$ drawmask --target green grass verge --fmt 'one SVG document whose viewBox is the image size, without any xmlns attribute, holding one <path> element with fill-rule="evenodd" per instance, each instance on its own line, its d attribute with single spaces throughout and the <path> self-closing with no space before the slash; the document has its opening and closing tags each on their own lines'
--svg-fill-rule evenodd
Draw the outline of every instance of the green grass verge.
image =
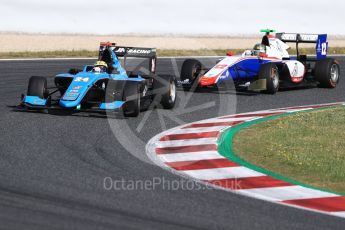
<svg viewBox="0 0 345 230">
<path fill-rule="evenodd" d="M 303 112 L 250 126 L 238 132 L 233 139 L 233 149 L 238 157 L 257 166 L 311 186 L 344 194 L 345 192 L 345 131 L 345 108 L 336 108 L 319 110 L 307 113 Z"/>
<path fill-rule="evenodd" d="M 58 58 L 81 57 L 97 57 L 98 51 L 79 50 L 71 51 L 67 51 L 61 50 L 63 51 L 44 51 L 32 52 L 28 51 L 22 52 L 0 52 L 0 59 L 13 58 Z M 161 49 L 158 49 L 157 54 L 162 57 L 165 56 L 223 56 L 228 52 L 226 51 L 231 51 L 236 54 L 242 53 L 245 50 L 241 49 L 218 49 L 212 50 L 208 49 L 188 50 Z M 337 47 L 339 48 L 329 48 L 329 54 L 345 54 L 345 48 Z M 303 48 L 299 50 L 301 54 L 315 54 L 315 49 L 307 48 Z M 296 50 L 292 49 L 289 54 L 293 55 L 296 54 Z"/>
<path fill-rule="evenodd" d="M 48 51 L 28 52 L 30 51 L 22 52 L 0 52 L 0 59 L 13 58 L 55 58 L 84 57 L 95 57 L 99 54 L 98 53 L 97 51 L 77 50 L 79 51 Z"/>
</svg>

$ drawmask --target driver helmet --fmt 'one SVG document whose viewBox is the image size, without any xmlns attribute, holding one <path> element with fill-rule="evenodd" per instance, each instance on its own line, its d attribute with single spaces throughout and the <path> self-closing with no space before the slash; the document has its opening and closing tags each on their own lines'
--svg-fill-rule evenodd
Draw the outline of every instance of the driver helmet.
<svg viewBox="0 0 345 230">
<path fill-rule="evenodd" d="M 108 67 L 109 66 L 105 63 L 107 62 L 101 61 L 97 61 L 94 65 L 94 69 L 93 67 L 92 72 L 100 73 L 102 72 L 106 72 Z"/>
<path fill-rule="evenodd" d="M 253 49 L 253 50 L 257 56 L 258 55 L 261 53 L 266 53 L 266 46 L 260 43 L 259 43 L 255 45 Z"/>
</svg>

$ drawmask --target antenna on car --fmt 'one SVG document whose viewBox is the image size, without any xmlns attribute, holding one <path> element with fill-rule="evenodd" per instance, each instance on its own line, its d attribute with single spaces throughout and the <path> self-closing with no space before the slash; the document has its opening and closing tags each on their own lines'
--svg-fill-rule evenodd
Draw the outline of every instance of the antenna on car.
<svg viewBox="0 0 345 230">
<path fill-rule="evenodd" d="M 270 35 L 268 34 L 273 33 L 277 31 L 273 29 L 262 29 L 259 31 L 267 34 L 265 35 Z"/>
</svg>

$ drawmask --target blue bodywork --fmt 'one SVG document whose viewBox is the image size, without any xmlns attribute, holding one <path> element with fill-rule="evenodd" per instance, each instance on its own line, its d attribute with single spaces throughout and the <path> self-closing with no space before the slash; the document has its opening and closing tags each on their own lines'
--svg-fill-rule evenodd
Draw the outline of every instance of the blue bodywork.
<svg viewBox="0 0 345 230">
<path fill-rule="evenodd" d="M 25 96 L 24 101 L 25 103 L 36 106 L 46 106 L 47 102 L 47 100 L 36 96 Z"/>
<path fill-rule="evenodd" d="M 258 74 L 260 70 L 261 65 L 271 62 L 273 61 L 269 60 L 266 60 L 259 58 L 254 59 L 250 58 L 252 59 L 245 59 L 239 62 L 235 65 L 228 68 L 228 70 L 224 72 L 221 76 L 218 81 L 218 83 L 220 83 L 228 78 L 230 78 L 234 80 L 249 79 L 254 79 Z M 276 60 L 275 63 L 279 63 Z"/>
<path fill-rule="evenodd" d="M 316 51 L 317 59 L 319 60 L 327 57 L 328 49 L 328 47 L 327 34 L 320 34 L 322 35 L 318 35 L 318 37 L 316 47 Z"/>
<path fill-rule="evenodd" d="M 245 81 L 249 81 L 253 80 L 258 76 L 260 69 L 262 65 L 270 62 L 279 63 L 283 62 L 281 60 L 271 59 L 267 59 L 259 57 L 253 56 L 245 57 L 241 58 L 239 55 L 235 57 L 239 59 L 235 63 L 229 66 L 226 70 L 222 72 L 219 78 L 217 76 L 213 77 L 202 77 L 199 81 L 199 86 L 211 86 L 216 84 L 221 85 L 224 81 L 231 80 L 239 82 Z"/>
<path fill-rule="evenodd" d="M 73 78 L 73 79 L 65 92 L 58 101 L 58 105 L 62 108 L 68 108 L 72 109 L 80 107 L 80 105 L 83 99 L 88 92 L 94 85 L 98 81 L 104 79 L 109 79 L 123 81 L 133 81 L 140 82 L 146 80 L 139 75 L 136 77 L 128 77 L 126 70 L 122 67 L 120 62 L 117 56 L 113 50 L 111 50 L 112 60 L 113 60 L 112 67 L 117 72 L 113 74 L 103 73 L 98 73 L 87 71 L 93 66 L 85 66 L 82 71 L 74 75 L 69 73 L 64 73 L 56 75 L 56 77 L 63 78 Z M 25 96 L 22 101 L 26 105 L 34 107 L 44 107 L 48 106 L 48 100 L 40 98 L 36 96 Z M 98 109 L 101 110 L 108 110 L 106 109 L 115 110 L 121 108 L 125 102 L 123 101 L 116 101 L 109 103 L 101 103 Z"/>
</svg>

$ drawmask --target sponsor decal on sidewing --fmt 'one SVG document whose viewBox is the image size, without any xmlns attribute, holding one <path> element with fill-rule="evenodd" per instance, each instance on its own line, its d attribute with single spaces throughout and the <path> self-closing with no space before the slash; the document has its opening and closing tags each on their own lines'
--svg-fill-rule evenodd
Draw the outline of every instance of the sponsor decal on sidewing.
<svg viewBox="0 0 345 230">
<path fill-rule="evenodd" d="M 86 78 L 80 77 L 76 77 L 74 81 L 77 82 L 85 82 L 85 83 L 89 81 L 89 79 L 87 76 Z"/>
</svg>

